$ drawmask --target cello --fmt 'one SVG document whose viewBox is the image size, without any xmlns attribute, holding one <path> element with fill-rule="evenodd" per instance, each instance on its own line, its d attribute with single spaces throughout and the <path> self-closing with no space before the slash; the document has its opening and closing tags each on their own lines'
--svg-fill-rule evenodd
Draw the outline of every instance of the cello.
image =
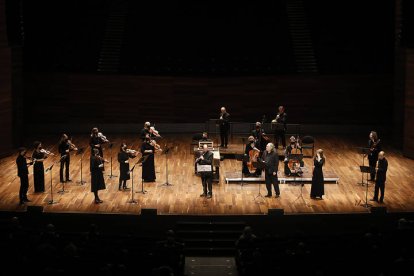
<svg viewBox="0 0 414 276">
<path fill-rule="evenodd" d="M 254 173 L 256 169 L 253 165 L 253 163 L 257 162 L 257 160 L 260 154 L 260 150 L 255 147 L 255 143 L 253 140 L 251 144 L 252 149 L 249 152 L 249 160 L 246 164 L 250 173 Z"/>
<path fill-rule="evenodd" d="M 296 158 L 290 158 L 288 164 L 289 170 L 290 168 L 291 173 L 298 173 L 301 171 L 300 168 L 300 160 Z M 298 137 L 293 145 L 294 145 L 294 148 L 291 149 L 290 155 L 297 155 L 302 154 L 301 145 L 300 147 L 299 141 L 299 137 Z"/>
</svg>

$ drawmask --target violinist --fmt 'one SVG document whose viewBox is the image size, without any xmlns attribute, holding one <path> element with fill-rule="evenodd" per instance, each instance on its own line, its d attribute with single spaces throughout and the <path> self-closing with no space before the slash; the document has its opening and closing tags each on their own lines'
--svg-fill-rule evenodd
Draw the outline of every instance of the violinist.
<svg viewBox="0 0 414 276">
<path fill-rule="evenodd" d="M 42 143 L 39 141 L 35 141 L 34 144 L 34 150 L 32 154 L 32 158 L 34 161 L 33 171 L 34 179 L 34 192 L 36 193 L 40 193 L 45 191 L 44 174 L 44 168 L 43 161 L 48 157 L 46 153 L 50 153 L 42 148 Z"/>
<path fill-rule="evenodd" d="M 141 148 L 141 152 L 143 156 L 148 156 L 145 162 L 143 162 L 142 167 L 142 179 L 146 182 L 154 182 L 156 178 L 155 172 L 154 155 L 156 149 L 155 149 L 154 145 L 156 145 L 154 140 L 151 140 L 150 135 L 151 134 L 147 134 L 143 143 L 142 144 Z"/>
<path fill-rule="evenodd" d="M 104 162 L 108 162 L 109 161 L 103 159 L 99 154 L 99 150 L 96 148 L 92 150 L 92 155 L 90 160 L 91 182 L 91 190 L 94 194 L 94 200 L 95 204 L 99 204 L 103 202 L 99 197 L 98 192 L 99 190 L 103 190 L 106 189 L 105 181 L 103 176 Z"/>
<path fill-rule="evenodd" d="M 228 148 L 227 147 L 228 143 L 228 139 L 230 126 L 229 120 L 230 114 L 228 113 L 227 112 L 225 107 L 221 107 L 219 117 L 219 121 L 218 119 L 220 131 L 221 144 L 220 147 Z"/>
<path fill-rule="evenodd" d="M 121 191 L 121 186 L 123 190 L 127 190 L 130 188 L 127 188 L 126 181 L 130 179 L 129 163 L 129 159 L 131 158 L 135 158 L 137 154 L 136 151 L 128 149 L 126 143 L 122 143 L 120 147 L 120 151 L 118 154 L 118 160 L 120 168 L 119 184 L 119 191 Z"/>
<path fill-rule="evenodd" d="M 211 199 L 212 197 L 212 185 L 213 173 L 212 169 L 213 157 L 213 153 L 209 151 L 208 146 L 209 145 L 204 144 L 203 147 L 203 151 L 200 156 L 200 157 L 196 159 L 196 164 L 204 165 L 208 165 L 212 168 L 211 169 L 210 171 L 205 171 L 201 172 L 201 178 L 202 182 L 203 192 L 200 196 L 201 197 L 206 197 L 207 199 Z"/>
<path fill-rule="evenodd" d="M 259 176 L 261 175 L 261 169 L 256 168 L 254 173 L 253 173 L 249 170 L 248 163 L 251 164 L 251 162 L 255 162 L 257 160 L 252 160 L 255 155 L 256 159 L 260 154 L 260 150 L 256 147 L 256 141 L 254 137 L 253 136 L 249 136 L 248 138 L 248 142 L 245 147 L 245 155 L 250 157 L 249 158 L 249 162 L 243 161 L 243 174 L 248 177 L 252 175 Z"/>
<path fill-rule="evenodd" d="M 96 128 L 93 128 L 91 132 L 90 143 L 89 143 L 91 147 L 91 154 L 93 154 L 93 149 L 98 149 L 99 153 L 99 154 L 103 159 L 103 151 L 102 146 L 104 143 L 108 143 L 109 141 L 100 131 L 99 133 L 99 129 L 95 127 Z"/>
<path fill-rule="evenodd" d="M 290 175 L 295 172 L 293 171 L 295 166 L 300 165 L 300 167 L 303 167 L 304 165 L 302 153 L 302 149 L 298 140 L 293 136 L 291 136 L 290 139 L 290 143 L 286 148 L 285 152 L 284 167 L 284 171 L 285 175 L 290 176 Z M 293 158 L 292 154 L 299 155 L 294 158 Z"/>
<path fill-rule="evenodd" d="M 255 128 L 252 132 L 252 136 L 255 138 L 256 142 L 256 147 L 262 152 L 265 150 L 268 138 L 267 137 L 262 127 L 262 123 L 260 122 L 256 122 L 255 127 Z"/>
<path fill-rule="evenodd" d="M 60 182 L 62 183 L 67 182 L 71 182 L 71 180 L 69 176 L 70 158 L 70 151 L 73 150 L 77 150 L 76 146 L 73 144 L 71 142 L 66 134 L 62 134 L 60 141 L 58 150 L 61 155 L 60 168 Z M 65 166 L 66 168 L 65 172 L 66 182 L 63 177 L 63 172 Z"/>
<path fill-rule="evenodd" d="M 368 156 L 370 171 L 370 181 L 375 181 L 375 169 L 378 159 L 378 155 L 381 150 L 382 150 L 381 141 L 378 137 L 378 135 L 376 131 L 371 131 L 369 135 L 368 147 L 370 148 L 370 152 L 369 152 Z"/>
<path fill-rule="evenodd" d="M 286 115 L 284 106 L 279 106 L 278 108 L 278 112 L 275 119 L 271 122 L 277 124 L 275 131 L 275 144 L 276 148 L 278 148 L 279 142 L 280 139 L 284 150 L 286 146 L 285 136 L 287 128 L 286 124 L 287 120 L 287 113 Z"/>
<path fill-rule="evenodd" d="M 16 160 L 17 168 L 17 175 L 18 175 L 20 179 L 19 200 L 20 205 L 22 205 L 26 202 L 30 202 L 30 201 L 27 197 L 27 193 L 29 185 L 28 172 L 28 166 L 29 166 L 34 163 L 33 162 L 27 163 L 26 158 L 27 160 L 26 154 L 27 150 L 23 147 L 20 147 L 18 151 L 18 156 Z"/>
<path fill-rule="evenodd" d="M 146 122 L 145 121 L 144 126 L 140 133 L 140 138 L 141 136 L 142 141 L 145 141 L 147 135 L 150 135 L 151 138 L 152 135 L 150 131 L 151 126 L 150 122 Z"/>
</svg>

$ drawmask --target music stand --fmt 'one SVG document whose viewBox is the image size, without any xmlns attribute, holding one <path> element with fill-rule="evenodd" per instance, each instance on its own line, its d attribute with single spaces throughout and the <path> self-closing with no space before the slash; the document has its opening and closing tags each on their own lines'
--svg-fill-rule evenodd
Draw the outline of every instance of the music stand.
<svg viewBox="0 0 414 276">
<path fill-rule="evenodd" d="M 357 147 L 359 154 L 363 155 L 362 156 L 362 165 L 364 168 L 365 164 L 364 165 L 365 156 L 367 156 L 370 152 L 370 148 L 364 147 Z M 365 185 L 363 176 L 364 172 L 361 171 L 361 182 L 360 182 L 356 184 L 361 184 L 363 186 Z M 367 183 L 368 185 L 368 181 L 367 179 Z"/>
<path fill-rule="evenodd" d="M 241 161 L 242 166 L 241 173 L 241 186 L 243 186 L 244 185 L 243 180 L 243 172 L 244 162 L 250 161 L 249 160 L 249 156 L 246 154 L 236 154 L 235 157 L 237 161 Z"/>
<path fill-rule="evenodd" d="M 131 201 L 129 201 L 129 203 L 136 204 L 137 202 L 138 201 L 134 200 L 134 170 L 136 165 L 139 164 L 143 163 L 143 161 L 144 157 L 142 156 L 133 166 L 129 171 L 131 174 Z M 145 158 L 146 160 L 146 157 Z"/>
<path fill-rule="evenodd" d="M 174 185 L 170 183 L 168 181 L 168 154 L 171 148 L 168 148 L 165 144 L 165 148 L 163 153 L 165 154 L 165 160 L 166 176 L 166 182 L 160 186 L 170 186 Z"/>
<path fill-rule="evenodd" d="M 54 166 L 56 162 L 55 162 L 53 163 L 52 164 L 52 165 L 48 167 L 45 171 L 46 172 L 50 171 L 50 194 L 51 198 L 48 202 L 49 205 L 51 205 L 59 202 L 55 202 L 53 198 L 53 191 L 52 176 L 52 172 L 53 166 Z"/>
<path fill-rule="evenodd" d="M 143 164 L 147 159 L 149 155 L 144 155 L 146 156 L 141 156 L 140 158 L 134 166 L 135 168 L 135 165 L 139 163 L 142 167 Z M 144 182 L 142 176 L 141 177 L 141 184 L 142 188 L 141 191 L 137 191 L 136 193 L 140 193 L 144 194 L 148 192 L 144 190 Z"/>
<path fill-rule="evenodd" d="M 368 204 L 367 193 L 368 195 L 368 174 L 371 173 L 371 168 L 368 166 L 360 166 L 360 170 L 362 174 L 366 173 L 367 180 L 365 194 L 365 203 L 360 205 L 366 208 L 368 208 L 372 206 L 371 204 Z"/>
<path fill-rule="evenodd" d="M 113 143 L 111 143 L 109 144 L 110 152 L 110 174 L 108 175 L 110 179 L 111 178 L 117 177 L 117 175 L 113 175 L 112 172 L 112 158 L 113 160 L 112 153 Z"/>
<path fill-rule="evenodd" d="M 258 159 L 258 162 L 256 164 L 256 168 L 261 169 L 265 169 L 266 165 L 265 162 L 260 159 Z M 259 185 L 258 194 L 254 199 L 255 202 L 256 200 L 256 199 L 260 197 L 263 201 L 263 196 L 261 194 L 261 189 L 260 191 L 261 185 L 259 181 Z"/>
<path fill-rule="evenodd" d="M 87 181 L 83 181 L 82 177 L 83 161 L 84 152 L 85 148 L 80 148 L 79 150 L 78 148 L 77 155 L 81 155 L 80 162 L 80 180 L 75 183 L 77 183 L 81 185 L 85 184 L 86 182 Z"/>
<path fill-rule="evenodd" d="M 60 194 L 64 194 L 66 192 L 65 189 L 65 182 L 63 182 L 62 185 L 62 190 L 59 190 L 58 193 Z M 68 153 L 62 156 L 60 157 L 62 158 L 58 159 L 60 160 L 54 163 L 61 162 L 70 154 Z"/>
</svg>

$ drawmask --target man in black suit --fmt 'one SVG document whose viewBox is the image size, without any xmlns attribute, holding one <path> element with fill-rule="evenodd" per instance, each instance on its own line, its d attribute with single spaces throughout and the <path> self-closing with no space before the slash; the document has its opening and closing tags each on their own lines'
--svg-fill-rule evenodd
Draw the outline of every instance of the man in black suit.
<svg viewBox="0 0 414 276">
<path fill-rule="evenodd" d="M 29 185 L 28 174 L 28 167 L 33 163 L 27 163 L 25 155 L 26 153 L 26 148 L 22 147 L 23 148 L 19 148 L 19 154 L 16 160 L 18 175 L 20 178 L 20 183 L 19 198 L 20 202 L 18 202 L 22 205 L 26 202 L 30 202 L 30 201 L 27 197 L 27 193 Z"/>
<path fill-rule="evenodd" d="M 212 196 L 212 185 L 213 173 L 212 169 L 213 157 L 213 153 L 208 150 L 208 146 L 207 145 L 203 145 L 203 151 L 199 158 L 196 159 L 196 163 L 200 164 L 201 165 L 208 165 L 210 166 L 209 171 L 204 171 L 200 172 L 201 174 L 202 183 L 203 189 L 203 193 L 199 196 L 204 197 L 211 198 Z"/>
<path fill-rule="evenodd" d="M 275 142 L 276 148 L 278 148 L 279 140 L 281 140 L 283 148 L 284 148 L 285 150 L 286 146 L 285 136 L 287 128 L 286 124 L 287 120 L 287 115 L 285 112 L 284 106 L 279 106 L 278 109 L 278 113 L 272 123 L 276 123 L 278 126 L 275 131 Z"/>
<path fill-rule="evenodd" d="M 222 147 L 226 148 L 228 144 L 228 138 L 230 126 L 229 121 L 230 114 L 226 112 L 226 108 L 225 107 L 221 107 L 221 111 L 219 117 L 219 123 L 220 131 L 221 143 L 220 147 Z"/>
<path fill-rule="evenodd" d="M 378 165 L 376 175 L 375 190 L 373 199 L 370 200 L 378 202 L 378 198 L 379 190 L 381 191 L 381 195 L 379 201 L 379 203 L 383 203 L 385 188 L 386 175 L 388 166 L 388 161 L 386 160 L 384 151 L 380 151 L 378 155 Z"/>
<path fill-rule="evenodd" d="M 273 143 L 268 143 L 266 146 L 266 150 L 263 154 L 262 156 L 262 160 L 265 164 L 265 179 L 267 191 L 268 192 L 266 196 L 264 197 L 271 197 L 272 193 L 271 184 L 273 184 L 276 196 L 274 197 L 278 198 L 280 196 L 280 192 L 279 187 L 277 174 L 278 170 L 278 166 L 279 160 L 277 152 L 275 151 L 275 147 Z"/>
</svg>

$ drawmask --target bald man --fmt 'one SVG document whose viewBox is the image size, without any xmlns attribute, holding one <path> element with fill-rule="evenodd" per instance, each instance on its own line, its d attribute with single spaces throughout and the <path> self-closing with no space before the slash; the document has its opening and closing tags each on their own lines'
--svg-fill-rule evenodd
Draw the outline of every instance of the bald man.
<svg viewBox="0 0 414 276">
<path fill-rule="evenodd" d="M 388 161 L 386 160 L 384 151 L 380 151 L 378 155 L 378 165 L 376 175 L 375 189 L 374 196 L 370 201 L 374 201 L 378 202 L 379 189 L 381 191 L 381 195 L 379 201 L 379 203 L 383 203 L 385 188 L 386 175 L 388 166 Z"/>
</svg>

